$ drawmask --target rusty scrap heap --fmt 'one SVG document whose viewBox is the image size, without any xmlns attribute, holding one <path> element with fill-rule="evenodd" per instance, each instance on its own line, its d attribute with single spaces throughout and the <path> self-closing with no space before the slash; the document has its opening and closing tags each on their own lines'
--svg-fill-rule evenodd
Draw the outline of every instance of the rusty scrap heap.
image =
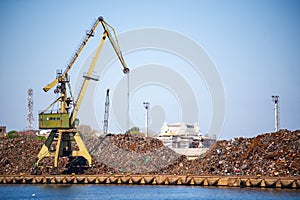
<svg viewBox="0 0 300 200">
<path fill-rule="evenodd" d="M 226 176 L 231 175 L 260 176 L 300 176 L 300 131 L 294 131 L 282 130 L 278 132 L 263 134 L 253 138 L 237 138 L 227 141 L 225 140 L 217 141 L 209 151 L 197 159 L 189 162 L 185 157 L 177 154 L 172 150 L 166 147 L 158 140 L 151 138 L 146 138 L 125 134 L 113 135 L 100 139 L 96 137 L 83 137 L 87 147 L 93 156 L 93 163 L 91 168 L 85 168 L 80 171 L 72 171 L 67 164 L 67 160 L 61 159 L 59 162 L 59 173 L 68 173 L 105 174 L 113 173 L 150 174 L 172 174 L 185 175 L 189 174 L 202 175 L 217 175 Z M 30 174 L 37 154 L 44 142 L 35 139 L 23 138 L 16 138 L 12 139 L 0 139 L 0 174 L 17 174 L 21 173 Z M 47 174 L 52 172 L 44 168 L 41 173 Z M 51 162 L 46 160 L 45 166 Z"/>
<path fill-rule="evenodd" d="M 22 172 L 28 173 L 31 169 L 36 156 L 39 150 L 43 143 L 43 141 L 35 140 L 27 138 L 14 138 L 12 139 L 0 139 L 0 174 L 18 174 Z"/>
<path fill-rule="evenodd" d="M 93 159 L 97 161 L 98 163 L 102 163 L 111 169 L 113 169 L 113 172 L 124 173 L 143 174 L 160 172 L 164 168 L 175 162 L 182 157 L 169 148 L 164 146 L 160 140 L 147 137 L 147 138 L 135 136 L 127 134 L 120 134 L 118 135 L 112 135 L 107 137 L 97 144 L 97 140 L 92 140 L 86 141 L 87 146 L 92 146 L 91 153 L 93 155 Z M 97 172 L 97 168 L 93 168 L 89 170 L 92 172 Z"/>
<path fill-rule="evenodd" d="M 185 161 L 174 166 L 169 167 L 168 173 L 175 174 L 184 174 L 215 175 L 228 175 L 267 176 L 300 176 L 300 130 L 294 131 L 282 130 L 278 132 L 263 134 L 253 138 L 235 138 L 229 141 L 223 140 L 216 142 L 210 150 L 199 158 L 193 161 L 188 163 Z"/>
</svg>

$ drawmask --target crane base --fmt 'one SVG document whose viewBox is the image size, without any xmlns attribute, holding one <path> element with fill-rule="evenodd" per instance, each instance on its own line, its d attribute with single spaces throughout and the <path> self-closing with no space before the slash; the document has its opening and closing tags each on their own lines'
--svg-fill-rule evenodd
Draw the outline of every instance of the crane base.
<svg viewBox="0 0 300 200">
<path fill-rule="evenodd" d="M 91 156 L 83 142 L 77 130 L 78 129 L 61 129 L 57 130 L 56 129 L 52 130 L 41 149 L 37 157 L 37 159 L 34 166 L 38 167 L 41 160 L 46 157 L 53 157 L 54 161 L 53 167 L 57 168 L 58 166 L 58 162 L 60 157 L 67 157 L 72 158 L 81 157 L 85 158 L 89 166 L 93 165 L 92 164 L 92 160 Z"/>
</svg>

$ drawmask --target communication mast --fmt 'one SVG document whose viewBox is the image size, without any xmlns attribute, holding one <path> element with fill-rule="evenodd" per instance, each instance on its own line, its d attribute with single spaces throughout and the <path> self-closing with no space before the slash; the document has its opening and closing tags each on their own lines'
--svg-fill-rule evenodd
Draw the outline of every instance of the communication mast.
<svg viewBox="0 0 300 200">
<path fill-rule="evenodd" d="M 34 128 L 34 124 L 33 109 L 33 90 L 34 89 L 30 88 L 27 93 L 28 95 L 27 99 L 28 101 L 28 107 L 27 122 L 27 130 L 33 130 Z"/>
<path fill-rule="evenodd" d="M 104 121 L 103 130 L 105 135 L 106 135 L 108 130 L 108 126 L 109 110 L 109 89 L 107 89 L 106 94 L 105 109 L 104 117 Z"/>
<path fill-rule="evenodd" d="M 272 95 L 272 99 L 274 103 L 274 116 L 275 114 L 274 121 L 275 119 L 274 126 L 275 124 L 274 130 L 276 133 L 279 129 L 279 105 L 278 107 L 279 100 L 279 96 L 277 95 Z"/>
</svg>

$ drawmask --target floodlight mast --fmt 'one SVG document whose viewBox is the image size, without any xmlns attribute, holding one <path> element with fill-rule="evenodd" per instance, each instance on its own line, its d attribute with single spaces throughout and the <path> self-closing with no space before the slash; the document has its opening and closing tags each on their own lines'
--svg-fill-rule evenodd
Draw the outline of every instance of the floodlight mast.
<svg viewBox="0 0 300 200">
<path fill-rule="evenodd" d="M 275 132 L 279 131 L 279 104 L 278 106 L 279 102 L 279 96 L 277 95 L 272 95 L 272 99 L 274 103 L 274 130 Z"/>
<path fill-rule="evenodd" d="M 148 128 L 149 122 L 149 113 L 150 103 L 148 102 L 143 102 L 143 104 L 146 110 L 146 121 L 145 119 L 146 123 L 146 137 L 150 136 L 149 135 L 149 126 Z"/>
</svg>

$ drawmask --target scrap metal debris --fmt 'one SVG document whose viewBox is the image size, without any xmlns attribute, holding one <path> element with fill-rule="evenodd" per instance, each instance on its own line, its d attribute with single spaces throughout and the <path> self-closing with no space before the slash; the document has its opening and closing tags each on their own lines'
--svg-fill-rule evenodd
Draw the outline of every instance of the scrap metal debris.
<svg viewBox="0 0 300 200">
<path fill-rule="evenodd" d="M 239 137 L 228 141 L 224 140 L 217 141 L 207 152 L 195 160 L 190 161 L 184 156 L 179 155 L 167 147 L 165 147 L 161 141 L 153 138 L 147 138 L 126 134 L 110 135 L 104 138 L 82 136 L 86 145 L 93 157 L 93 162 L 92 167 L 74 171 L 67 158 L 59 158 L 59 169 L 58 173 L 75 173 L 98 174 L 118 173 L 145 174 L 173 174 L 184 175 L 188 174 L 203 175 L 216 175 L 227 176 L 231 175 L 260 176 L 300 176 L 300 130 L 294 131 L 282 130 L 278 132 L 262 134 L 252 138 L 247 138 Z M 40 149 L 44 142 L 33 138 L 25 138 L 21 137 L 10 139 L 0 139 L 0 174 L 31 174 L 33 169 L 33 164 Z M 52 164 L 53 159 L 48 158 L 42 160 L 42 166 L 48 166 Z M 52 171 L 44 167 L 40 172 L 44 174 L 48 174 Z"/>
<path fill-rule="evenodd" d="M 149 173 L 158 172 L 162 169 L 177 161 L 181 156 L 169 148 L 164 146 L 160 140 L 152 138 L 135 136 L 128 134 L 120 134 L 116 135 L 112 135 L 105 137 L 102 141 L 92 140 L 85 140 L 87 146 L 91 148 L 90 151 L 93 157 L 98 163 L 102 163 L 117 172 L 122 173 L 126 172 L 127 173 L 142 174 Z"/>
<path fill-rule="evenodd" d="M 235 138 L 229 141 L 223 140 L 217 141 L 211 149 L 196 160 L 189 162 L 183 160 L 183 162 L 169 167 L 166 173 L 175 174 L 184 174 L 215 175 L 236 175 L 259 176 L 300 176 L 300 130 L 294 131 L 282 130 L 278 132 L 263 134 L 253 138 L 242 138 L 244 137 Z"/>
</svg>

